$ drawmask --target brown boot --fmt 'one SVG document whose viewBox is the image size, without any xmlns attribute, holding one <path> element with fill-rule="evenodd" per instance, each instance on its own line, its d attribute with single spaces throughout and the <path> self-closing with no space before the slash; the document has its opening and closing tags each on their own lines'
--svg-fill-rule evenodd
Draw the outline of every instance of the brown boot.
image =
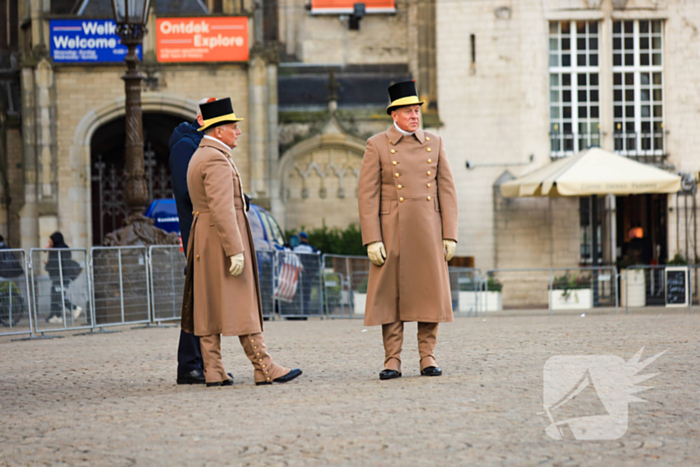
<svg viewBox="0 0 700 467">
<path fill-rule="evenodd" d="M 254 367 L 254 380 L 256 384 L 263 383 L 270 383 L 274 380 L 290 373 L 290 370 L 273 362 L 273 361 L 267 350 L 262 333 L 239 336 L 240 341 L 247 356 L 251 361 Z"/>
</svg>

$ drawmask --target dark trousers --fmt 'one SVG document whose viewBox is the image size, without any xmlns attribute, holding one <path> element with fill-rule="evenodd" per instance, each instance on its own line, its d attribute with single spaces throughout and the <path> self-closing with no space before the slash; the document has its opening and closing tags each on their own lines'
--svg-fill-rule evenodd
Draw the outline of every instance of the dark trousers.
<svg viewBox="0 0 700 467">
<path fill-rule="evenodd" d="M 67 299 L 68 289 L 71 281 L 67 280 L 63 280 L 63 290 L 62 289 L 60 280 L 53 280 L 51 286 L 51 295 L 50 293 L 51 305 L 49 317 L 50 318 L 55 316 L 63 318 L 63 308 L 65 307 L 68 313 L 69 313 L 76 309 L 76 306 Z M 61 297 L 63 291 L 63 304 L 61 302 Z"/>
<path fill-rule="evenodd" d="M 197 369 L 202 370 L 203 368 L 200 344 L 200 338 L 181 329 L 178 350 L 178 374 L 185 374 Z"/>
</svg>

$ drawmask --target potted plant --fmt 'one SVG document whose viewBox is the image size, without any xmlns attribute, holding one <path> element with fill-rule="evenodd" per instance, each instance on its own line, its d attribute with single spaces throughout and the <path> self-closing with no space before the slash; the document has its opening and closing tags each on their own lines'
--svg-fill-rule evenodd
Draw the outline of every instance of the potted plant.
<svg viewBox="0 0 700 467">
<path fill-rule="evenodd" d="M 588 309 L 592 308 L 593 303 L 591 285 L 591 277 L 589 274 L 583 275 L 570 275 L 567 271 L 564 275 L 555 277 L 552 284 L 552 288 L 550 294 L 551 308 L 559 310 Z"/>
<path fill-rule="evenodd" d="M 502 296 L 502 290 L 503 286 L 501 282 L 497 280 L 494 276 L 488 276 L 481 298 L 479 305 L 479 309 L 486 312 L 497 311 L 502 311 L 503 307 Z"/>
<path fill-rule="evenodd" d="M 368 283 L 368 275 L 364 275 L 363 280 L 358 284 L 357 290 L 353 291 L 353 311 L 355 315 L 364 315 L 366 306 L 366 299 Z"/>
<path fill-rule="evenodd" d="M 633 268 L 633 266 L 642 264 L 640 252 L 636 250 L 629 250 L 620 260 L 619 265 L 621 272 L 620 290 L 621 306 L 626 307 L 644 307 L 646 304 L 646 280 L 645 269 L 641 268 Z"/>
</svg>

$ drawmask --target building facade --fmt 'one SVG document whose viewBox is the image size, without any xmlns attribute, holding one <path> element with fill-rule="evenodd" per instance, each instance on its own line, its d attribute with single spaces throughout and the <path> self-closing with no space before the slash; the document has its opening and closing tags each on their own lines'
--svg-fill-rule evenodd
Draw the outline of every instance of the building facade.
<svg viewBox="0 0 700 467">
<path fill-rule="evenodd" d="M 695 243 L 696 184 L 700 161 L 696 153 L 700 84 L 693 77 L 700 68 L 700 3 L 680 0 L 591 0 L 501 1 L 478 0 L 467 2 L 437 2 L 438 100 L 446 146 L 456 178 L 460 199 L 460 241 L 457 254 L 474 256 L 480 269 L 591 265 L 591 235 L 597 235 L 601 259 L 606 265 L 629 261 L 633 242 L 641 243 L 641 263 L 664 263 L 678 253 L 693 261 L 697 254 Z M 675 194 L 599 198 L 597 222 L 591 222 L 591 199 L 565 198 L 501 198 L 499 184 L 593 145 L 685 176 L 687 191 Z M 636 241 L 635 232 L 644 232 Z"/>
<path fill-rule="evenodd" d="M 171 197 L 168 141 L 174 128 L 182 121 L 193 121 L 200 98 L 231 96 L 236 113 L 246 119 L 240 124 L 244 134 L 234 155 L 243 175 L 244 188 L 259 205 L 270 209 L 283 228 L 343 227 L 358 222 L 356 195 L 357 177 L 366 137 L 389 127 L 391 120 L 384 112 L 387 86 L 398 80 L 415 78 L 424 82 L 424 98 L 432 103 L 430 121 L 439 124 L 436 106 L 434 4 L 388 2 L 392 8 L 372 9 L 370 1 L 365 15 L 359 17 L 344 10 L 316 9 L 317 3 L 298 0 L 184 0 L 180 2 L 151 1 L 151 10 L 141 54 L 142 92 L 145 160 L 150 199 Z M 51 232 L 61 230 L 72 247 L 100 245 L 105 235 L 120 226 L 125 215 L 124 186 L 124 64 L 120 59 L 107 63 L 73 62 L 57 59 L 56 22 L 79 20 L 101 24 L 113 17 L 109 0 L 54 0 L 50 2 L 2 0 L 2 23 L 9 28 L 1 43 L 0 86 L 2 93 L 2 185 L 5 203 L 0 203 L 0 227 L 12 246 L 26 248 L 44 246 Z M 159 33 L 185 31 L 189 20 L 243 17 L 247 26 L 248 59 L 205 61 L 165 58 Z M 64 31 L 73 24 L 61 23 Z"/>
</svg>

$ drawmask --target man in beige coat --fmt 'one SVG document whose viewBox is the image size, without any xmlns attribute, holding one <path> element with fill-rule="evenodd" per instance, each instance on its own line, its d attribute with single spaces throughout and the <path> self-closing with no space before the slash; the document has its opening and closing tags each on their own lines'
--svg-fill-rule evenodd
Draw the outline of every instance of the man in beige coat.
<svg viewBox="0 0 700 467">
<path fill-rule="evenodd" d="M 207 386 L 233 385 L 233 381 L 224 370 L 220 349 L 220 336 L 238 336 L 245 352 L 254 366 L 254 380 L 257 385 L 288 382 L 302 374 L 300 369 L 290 370 L 274 363 L 268 352 L 262 335 L 263 321 L 255 250 L 246 211 L 240 175 L 230 153 L 237 145 L 237 139 L 241 132 L 230 99 L 227 98 L 200 105 L 204 124 L 198 129 L 205 133 L 198 149 L 193 155 L 188 167 L 187 183 L 194 210 L 194 217 L 187 249 L 188 263 L 182 319 L 182 328 L 200 337 L 202 356 Z"/>
<path fill-rule="evenodd" d="M 391 103 L 387 109 L 395 123 L 390 129 L 369 139 L 360 172 L 358 188 L 359 210 L 363 241 L 371 260 L 365 319 L 365 326 L 382 325 L 385 354 L 384 368 L 379 379 L 393 379 L 401 376 L 401 355 L 404 322 L 418 321 L 418 342 L 421 374 L 425 376 L 441 376 L 442 370 L 438 367 L 434 354 L 437 337 L 438 323 L 453 321 L 453 316 L 447 263 L 454 254 L 457 239 L 457 195 L 452 173 L 440 136 L 420 130 L 420 102 L 413 80 L 392 85 L 389 89 Z"/>
</svg>

